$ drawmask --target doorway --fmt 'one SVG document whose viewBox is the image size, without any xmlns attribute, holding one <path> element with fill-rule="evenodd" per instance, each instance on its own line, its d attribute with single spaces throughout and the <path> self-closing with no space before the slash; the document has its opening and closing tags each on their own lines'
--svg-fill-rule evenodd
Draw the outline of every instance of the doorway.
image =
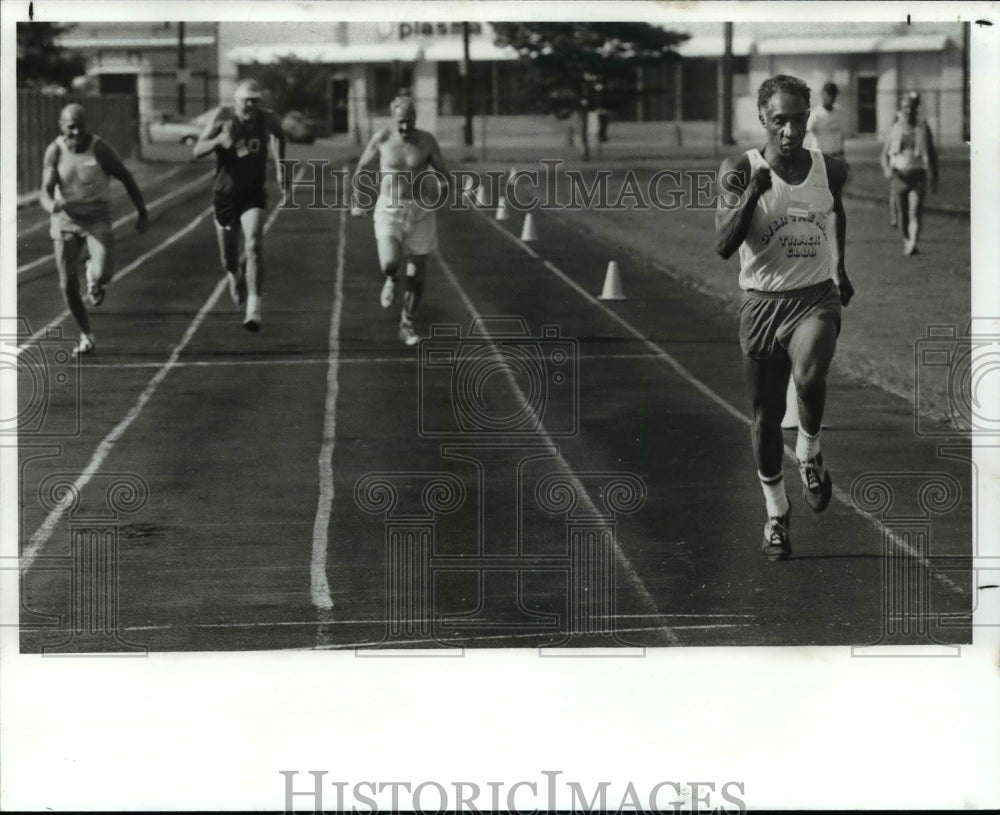
<svg viewBox="0 0 1000 815">
<path fill-rule="evenodd" d="M 100 95 L 117 94 L 121 94 L 137 96 L 138 75 L 135 73 L 102 73 L 98 75 L 98 86 Z"/>
<path fill-rule="evenodd" d="M 857 130 L 859 134 L 875 134 L 877 130 L 877 76 L 857 76 Z"/>
<path fill-rule="evenodd" d="M 330 86 L 331 112 L 331 133 L 336 134 L 345 134 L 349 132 L 349 91 L 350 81 L 346 78 L 333 78 Z"/>
</svg>

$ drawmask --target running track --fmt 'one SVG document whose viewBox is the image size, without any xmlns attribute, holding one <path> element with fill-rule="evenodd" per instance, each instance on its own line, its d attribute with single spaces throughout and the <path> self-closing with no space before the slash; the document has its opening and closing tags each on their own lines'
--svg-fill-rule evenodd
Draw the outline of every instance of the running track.
<svg viewBox="0 0 1000 815">
<path fill-rule="evenodd" d="M 118 639 L 153 651 L 262 650 L 369 647 L 470 647 L 851 644 L 918 642 L 968 642 L 972 486 L 967 446 L 915 438 L 909 405 L 857 382 L 833 378 L 824 445 L 838 491 L 826 514 L 816 517 L 802 503 L 792 462 L 784 469 L 793 506 L 793 560 L 769 565 L 759 553 L 763 505 L 754 473 L 734 320 L 716 304 L 652 266 L 625 265 L 627 301 L 599 301 L 609 249 L 556 214 L 538 216 L 539 241 L 520 243 L 521 217 L 499 224 L 489 210 L 440 213 L 439 242 L 418 327 L 459 333 L 410 350 L 395 338 L 395 311 L 382 311 L 371 221 L 328 208 L 272 212 L 265 244 L 268 280 L 263 329 L 257 336 L 243 331 L 217 268 L 205 163 L 192 163 L 153 179 L 144 191 L 151 208 L 151 230 L 141 237 L 133 232 L 126 198 L 121 204 L 116 281 L 100 309 L 91 309 L 99 351 L 78 365 L 58 361 L 75 333 L 57 291 L 48 238 L 35 209 L 19 216 L 18 325 L 5 320 L 4 335 L 17 333 L 21 415 L 34 424 L 21 438 L 22 651 L 34 652 L 66 642 L 74 608 L 69 555 L 74 531 L 110 528 L 116 544 Z M 534 431 L 433 435 L 456 426 L 455 403 L 469 407 L 468 393 L 455 394 L 449 348 L 482 355 L 484 417 L 524 414 Z M 498 364 L 496 354 L 539 362 L 549 383 L 544 409 L 525 370 Z M 110 516 L 105 497 L 116 482 L 139 489 L 117 517 Z M 504 344 L 497 331 L 518 326 L 496 317 L 519 317 L 535 341 Z M 51 485 L 71 484 L 79 503 L 59 504 Z M 927 484 L 941 484 L 938 512 L 928 513 Z M 90 650 L 96 641 L 77 636 L 65 649 Z M 476 318 L 489 334 L 467 338 Z M 870 487 L 852 496 L 852 485 L 863 476 Z M 558 326 L 558 334 L 537 342 L 545 326 Z M 885 585 L 907 591 L 893 600 Z"/>
</svg>

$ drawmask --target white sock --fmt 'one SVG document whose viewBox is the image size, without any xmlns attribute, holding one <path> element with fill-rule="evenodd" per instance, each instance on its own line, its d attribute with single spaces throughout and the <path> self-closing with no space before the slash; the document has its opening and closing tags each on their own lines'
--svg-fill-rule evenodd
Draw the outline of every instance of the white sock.
<svg viewBox="0 0 1000 815">
<path fill-rule="evenodd" d="M 767 512 L 769 517 L 777 517 L 785 515 L 789 508 L 789 503 L 783 482 L 783 473 L 772 477 L 766 477 L 758 472 L 758 476 L 764 493 Z"/>
<path fill-rule="evenodd" d="M 796 447 L 796 456 L 799 461 L 805 462 L 817 456 L 820 451 L 820 434 L 818 433 L 814 436 L 810 436 L 799 426 Z"/>
</svg>

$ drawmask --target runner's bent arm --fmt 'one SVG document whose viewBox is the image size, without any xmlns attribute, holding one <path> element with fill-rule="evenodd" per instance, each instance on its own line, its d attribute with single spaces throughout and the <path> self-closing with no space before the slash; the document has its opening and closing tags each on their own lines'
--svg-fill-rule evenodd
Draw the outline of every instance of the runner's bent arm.
<svg viewBox="0 0 1000 815">
<path fill-rule="evenodd" d="M 47 148 L 43 158 L 42 180 L 40 190 L 39 203 L 46 212 L 53 214 L 62 209 L 62 201 L 55 200 L 55 192 L 59 182 L 57 169 L 58 153 L 59 149 L 56 142 L 52 142 Z"/>
<path fill-rule="evenodd" d="M 380 145 L 388 136 L 388 131 L 384 130 L 374 133 L 366 146 L 359 159 L 354 173 L 351 179 L 352 193 L 352 199 L 357 197 L 359 189 L 358 179 L 363 170 L 374 162 L 380 153 Z M 377 183 L 370 188 L 363 188 L 370 193 L 378 194 Z M 375 204 L 373 199 L 369 205 Z"/>
<path fill-rule="evenodd" d="M 892 179 L 892 172 L 889 157 L 889 153 L 890 145 L 893 139 L 895 124 L 886 138 L 880 155 L 880 161 L 885 179 Z"/>
<path fill-rule="evenodd" d="M 283 194 L 287 194 L 290 187 L 291 178 L 285 176 L 285 169 L 282 161 L 285 157 L 287 140 L 280 120 L 276 113 L 269 112 L 267 121 L 275 160 L 276 176 L 278 185 Z"/>
<path fill-rule="evenodd" d="M 771 186 L 770 170 L 761 168 L 751 172 L 749 159 L 745 155 L 724 160 L 718 174 L 719 199 L 716 217 L 717 253 L 724 259 L 731 257 L 745 239 L 749 231 L 754 210 L 761 194 Z"/>
<path fill-rule="evenodd" d="M 929 126 L 925 121 L 924 126 L 926 130 L 926 142 L 930 175 L 931 190 L 936 192 L 938 181 L 938 158 L 931 131 Z"/>
<path fill-rule="evenodd" d="M 429 144 L 430 150 L 428 158 L 428 165 L 442 176 L 442 183 L 445 190 L 449 190 L 449 174 L 441 153 L 440 147 L 436 139 L 433 135 L 428 134 Z"/>
<path fill-rule="evenodd" d="M 831 251 L 834 268 L 834 279 L 839 289 L 842 305 L 847 306 L 854 295 L 854 288 L 846 272 L 845 259 L 846 231 L 846 216 L 843 204 L 842 190 L 847 178 L 847 166 L 842 160 L 830 157 L 824 157 L 826 164 L 828 183 L 833 199 L 833 208 L 832 212 L 834 239 L 831 245 Z"/>
<path fill-rule="evenodd" d="M 218 147 L 228 148 L 232 146 L 231 119 L 224 108 L 218 108 L 193 147 L 193 154 L 195 158 L 206 156 Z"/>
<path fill-rule="evenodd" d="M 139 231 L 144 231 L 148 223 L 148 216 L 141 191 L 130 172 L 113 149 L 102 141 L 97 141 L 94 149 L 95 157 L 102 168 L 106 173 L 120 181 L 124 186 L 138 213 L 138 218 L 136 226 Z"/>
</svg>

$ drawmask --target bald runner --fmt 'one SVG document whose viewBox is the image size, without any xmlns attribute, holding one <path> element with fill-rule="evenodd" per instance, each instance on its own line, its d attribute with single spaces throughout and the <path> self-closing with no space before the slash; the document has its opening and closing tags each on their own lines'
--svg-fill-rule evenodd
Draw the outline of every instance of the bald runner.
<svg viewBox="0 0 1000 815">
<path fill-rule="evenodd" d="M 62 294 L 81 334 L 73 355 L 92 353 L 96 346 L 88 312 L 81 295 L 79 277 L 86 250 L 85 274 L 88 300 L 95 308 L 104 301 L 106 284 L 112 277 L 114 243 L 109 200 L 110 179 L 115 178 L 124 186 L 137 211 L 136 230 L 141 233 L 148 229 L 148 218 L 142 194 L 133 177 L 112 147 L 89 131 L 85 109 L 80 104 L 70 104 L 62 109 L 59 119 L 60 134 L 47 148 L 44 155 L 39 204 L 51 215 L 50 230 Z"/>
</svg>

